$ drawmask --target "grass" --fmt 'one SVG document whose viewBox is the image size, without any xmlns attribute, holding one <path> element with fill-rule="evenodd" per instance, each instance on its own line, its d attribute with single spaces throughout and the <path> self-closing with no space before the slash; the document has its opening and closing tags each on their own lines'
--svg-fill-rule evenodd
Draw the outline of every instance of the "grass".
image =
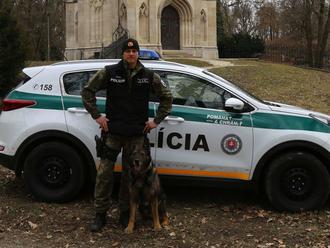
<svg viewBox="0 0 330 248">
<path fill-rule="evenodd" d="M 236 66 L 211 69 L 212 72 L 230 81 L 235 83 L 244 89 L 252 93 L 262 99 L 290 104 L 321 112 L 328 114 L 330 114 L 330 73 L 319 71 L 299 68 L 281 64 L 276 64 L 258 61 L 240 60 L 233 60 L 232 63 Z"/>
<path fill-rule="evenodd" d="M 166 59 L 166 61 L 174 62 L 184 64 L 190 65 L 198 67 L 208 67 L 213 65 L 209 63 L 208 62 L 196 59 L 186 59 L 180 58 L 176 58 L 174 59 Z"/>
</svg>

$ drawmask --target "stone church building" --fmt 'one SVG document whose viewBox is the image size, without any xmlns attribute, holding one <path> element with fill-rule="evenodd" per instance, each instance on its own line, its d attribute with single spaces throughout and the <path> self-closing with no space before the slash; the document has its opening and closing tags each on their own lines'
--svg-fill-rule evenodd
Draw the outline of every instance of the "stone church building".
<svg viewBox="0 0 330 248">
<path fill-rule="evenodd" d="M 218 58 L 218 53 L 216 39 L 216 0 L 66 0 L 66 50 L 65 54 L 68 59 L 86 59 L 100 52 L 102 48 L 108 46 L 119 37 L 118 31 L 127 31 L 129 37 L 136 38 L 139 42 L 141 47 L 154 49 L 161 53 L 167 50 L 181 50 L 177 52 L 197 57 L 206 58 Z"/>
</svg>

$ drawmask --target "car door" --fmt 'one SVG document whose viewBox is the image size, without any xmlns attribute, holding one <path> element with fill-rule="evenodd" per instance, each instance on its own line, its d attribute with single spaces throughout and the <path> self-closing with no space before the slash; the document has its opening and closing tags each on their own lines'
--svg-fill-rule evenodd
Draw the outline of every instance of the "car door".
<svg viewBox="0 0 330 248">
<path fill-rule="evenodd" d="M 181 72 L 158 71 L 163 81 L 167 84 L 171 91 L 173 96 L 173 106 L 171 114 L 159 125 L 157 130 L 156 157 L 155 162 L 158 167 L 159 174 L 171 175 L 205 177 L 213 177 L 248 180 L 252 162 L 253 144 L 253 133 L 250 113 L 231 113 L 224 110 L 224 101 L 235 96 L 221 87 L 201 78 Z"/>
<path fill-rule="evenodd" d="M 67 125 L 68 132 L 82 141 L 89 149 L 96 160 L 95 135 L 100 136 L 101 131 L 97 123 L 92 118 L 85 108 L 84 108 L 80 94 L 83 88 L 97 71 L 98 70 L 88 70 L 84 71 L 68 72 L 62 76 L 62 83 L 63 103 Z M 96 93 L 97 99 L 97 105 L 101 113 L 105 113 L 106 91 L 102 90 Z M 121 168 L 121 153 L 117 160 L 115 170 L 120 172 Z M 154 103 L 149 103 L 149 113 L 150 117 L 154 117 Z M 155 142 L 155 136 L 156 132 L 152 132 L 149 136 L 151 142 Z M 151 152 L 155 154 L 154 147 Z"/>
</svg>

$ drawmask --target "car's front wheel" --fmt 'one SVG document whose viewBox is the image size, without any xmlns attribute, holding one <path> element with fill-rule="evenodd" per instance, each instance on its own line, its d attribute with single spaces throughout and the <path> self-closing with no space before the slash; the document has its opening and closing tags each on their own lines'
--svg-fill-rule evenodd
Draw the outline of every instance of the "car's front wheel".
<svg viewBox="0 0 330 248">
<path fill-rule="evenodd" d="M 39 200 L 49 202 L 63 202 L 71 200 L 80 192 L 84 182 L 84 170 L 83 161 L 75 149 L 68 145 L 58 142 L 48 142 L 36 146 L 28 155 L 24 167 L 24 178 L 25 184 L 31 193 Z"/>
<path fill-rule="evenodd" d="M 265 185 L 267 195 L 272 205 L 278 210 L 293 211 L 310 210 L 320 208 L 326 201 L 328 197 L 330 184 L 329 174 L 323 163 L 313 155 L 305 152 L 289 152 L 278 157 L 272 162 L 266 174 Z"/>
</svg>

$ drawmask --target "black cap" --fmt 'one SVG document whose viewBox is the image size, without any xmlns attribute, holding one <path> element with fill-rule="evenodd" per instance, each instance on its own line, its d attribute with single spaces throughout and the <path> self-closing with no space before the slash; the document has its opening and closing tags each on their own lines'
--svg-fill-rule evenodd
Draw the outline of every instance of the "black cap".
<svg viewBox="0 0 330 248">
<path fill-rule="evenodd" d="M 130 49 L 136 49 L 138 51 L 140 50 L 139 45 L 137 41 L 137 40 L 130 38 L 126 40 L 123 44 L 122 48 L 122 52 L 123 54 L 125 50 Z"/>
</svg>

